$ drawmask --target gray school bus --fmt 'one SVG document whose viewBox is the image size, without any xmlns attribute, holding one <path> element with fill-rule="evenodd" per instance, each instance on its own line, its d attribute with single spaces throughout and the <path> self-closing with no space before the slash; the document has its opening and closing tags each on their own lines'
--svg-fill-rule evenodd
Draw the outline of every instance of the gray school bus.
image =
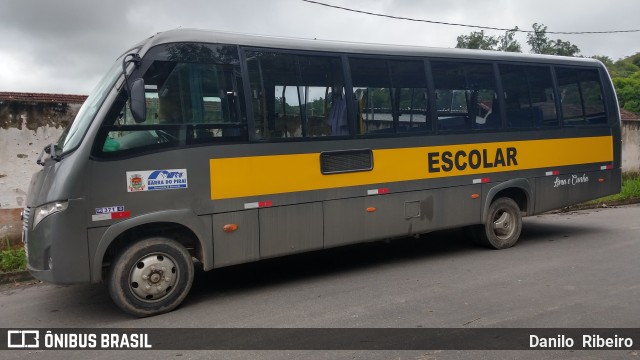
<svg viewBox="0 0 640 360">
<path fill-rule="evenodd" d="M 180 304 L 191 288 L 196 260 L 206 270 L 273 257 L 374 240 L 411 236 L 446 228 L 469 227 L 479 242 L 495 250 L 514 246 L 520 235 L 523 217 L 619 192 L 621 185 L 621 141 L 619 111 L 611 81 L 602 63 L 590 59 L 281 38 L 192 30 L 162 32 L 138 44 L 121 56 L 94 90 L 58 142 L 46 147 L 38 162 L 44 167 L 32 177 L 23 219 L 29 272 L 42 281 L 65 284 L 106 282 L 113 301 L 126 312 L 142 317 L 170 311 Z"/>
</svg>

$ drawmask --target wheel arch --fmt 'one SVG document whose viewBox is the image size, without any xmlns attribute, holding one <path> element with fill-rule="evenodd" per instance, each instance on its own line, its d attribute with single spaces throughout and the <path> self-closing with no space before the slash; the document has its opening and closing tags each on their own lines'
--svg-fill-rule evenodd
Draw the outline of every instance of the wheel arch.
<svg viewBox="0 0 640 360">
<path fill-rule="evenodd" d="M 142 215 L 111 225 L 101 237 L 91 259 L 91 281 L 95 283 L 100 282 L 103 278 L 103 265 L 111 260 L 122 247 L 130 244 L 140 239 L 140 235 L 144 237 L 154 236 L 171 237 L 188 248 L 193 248 L 192 256 L 197 258 L 203 265 L 204 271 L 213 268 L 213 253 L 210 216 L 197 216 L 193 211 L 185 209 L 165 210 Z"/>
<path fill-rule="evenodd" d="M 527 214 L 533 213 L 533 208 L 534 204 L 533 197 L 533 193 L 531 183 L 526 179 L 523 178 L 519 179 L 514 179 L 500 183 L 490 188 L 487 193 L 483 207 L 482 216 L 482 222 L 485 222 L 491 205 L 494 200 L 501 197 L 508 197 L 514 200 L 518 205 L 522 213 Z"/>
</svg>

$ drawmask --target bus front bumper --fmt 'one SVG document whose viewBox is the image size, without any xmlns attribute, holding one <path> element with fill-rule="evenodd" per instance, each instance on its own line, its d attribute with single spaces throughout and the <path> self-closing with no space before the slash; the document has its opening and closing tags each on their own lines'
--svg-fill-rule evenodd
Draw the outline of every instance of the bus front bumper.
<svg viewBox="0 0 640 360">
<path fill-rule="evenodd" d="M 87 235 L 84 218 L 83 200 L 69 200 L 69 204 L 66 210 L 47 216 L 33 228 L 32 221 L 25 225 L 23 239 L 27 256 L 27 268 L 31 275 L 37 279 L 45 282 L 57 284 L 74 284 L 90 282 L 90 276 L 88 255 Z"/>
</svg>

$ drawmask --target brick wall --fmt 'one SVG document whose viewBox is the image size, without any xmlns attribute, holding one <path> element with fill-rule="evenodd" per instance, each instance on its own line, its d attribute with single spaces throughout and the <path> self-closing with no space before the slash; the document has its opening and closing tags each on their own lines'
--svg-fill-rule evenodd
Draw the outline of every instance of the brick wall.
<svg viewBox="0 0 640 360">
<path fill-rule="evenodd" d="M 44 147 L 57 140 L 64 129 L 74 118 L 86 97 L 78 95 L 16 93 L 0 92 L 0 236 L 1 246 L 5 245 L 7 238 L 12 243 L 16 244 L 20 242 L 21 232 L 20 212 L 26 199 L 26 193 L 32 174 L 39 170 L 40 166 L 36 164 L 36 160 Z"/>
</svg>

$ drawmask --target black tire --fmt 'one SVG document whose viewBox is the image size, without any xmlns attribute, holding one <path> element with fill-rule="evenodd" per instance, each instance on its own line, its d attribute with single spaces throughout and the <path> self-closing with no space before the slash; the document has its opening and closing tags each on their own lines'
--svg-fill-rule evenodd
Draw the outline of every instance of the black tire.
<svg viewBox="0 0 640 360">
<path fill-rule="evenodd" d="M 116 257 L 111 266 L 108 279 L 108 286 L 110 295 L 115 304 L 127 313 L 140 317 L 144 317 L 168 312 L 174 309 L 183 301 L 190 290 L 194 276 L 194 268 L 191 256 L 182 244 L 168 238 L 154 237 L 139 241 L 123 249 Z"/>
<path fill-rule="evenodd" d="M 522 217 L 519 207 L 515 201 L 510 198 L 504 197 L 497 199 L 491 204 L 484 224 L 475 227 L 475 239 L 480 245 L 495 249 L 505 249 L 514 246 L 518 240 L 522 229 Z"/>
</svg>

